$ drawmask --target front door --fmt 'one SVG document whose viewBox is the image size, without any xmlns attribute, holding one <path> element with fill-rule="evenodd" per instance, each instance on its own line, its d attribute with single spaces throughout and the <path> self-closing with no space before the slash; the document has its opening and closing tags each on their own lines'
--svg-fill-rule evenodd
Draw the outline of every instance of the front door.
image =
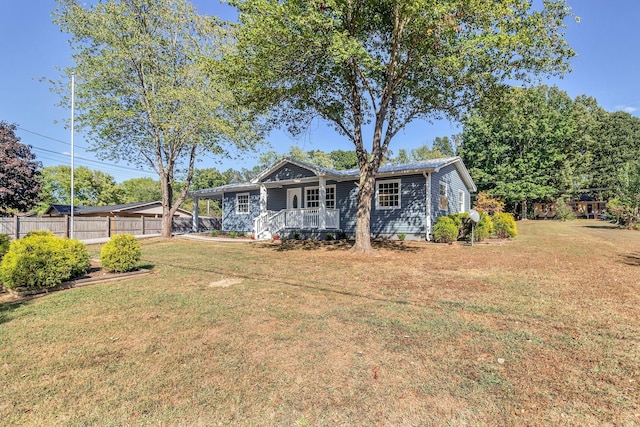
<svg viewBox="0 0 640 427">
<path fill-rule="evenodd" d="M 302 189 L 300 188 L 294 188 L 292 189 L 287 189 L 287 209 L 300 209 L 302 206 L 302 199 L 301 201 Z"/>
<path fill-rule="evenodd" d="M 302 193 L 302 188 L 294 188 L 292 189 L 287 189 L 287 211 L 285 217 L 285 226 L 288 228 L 294 228 L 298 229 L 302 228 L 303 223 L 302 218 L 303 211 L 301 210 L 302 206 L 302 201 L 301 197 Z"/>
</svg>

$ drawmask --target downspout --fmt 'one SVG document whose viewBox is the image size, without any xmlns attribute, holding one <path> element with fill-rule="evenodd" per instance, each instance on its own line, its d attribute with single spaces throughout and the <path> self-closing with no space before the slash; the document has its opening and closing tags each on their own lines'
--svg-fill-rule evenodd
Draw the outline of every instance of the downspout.
<svg viewBox="0 0 640 427">
<path fill-rule="evenodd" d="M 425 210 L 425 235 L 426 241 L 430 241 L 431 227 L 431 174 L 423 171 L 423 176 L 425 177 L 426 183 L 425 187 L 426 191 Z"/>
</svg>

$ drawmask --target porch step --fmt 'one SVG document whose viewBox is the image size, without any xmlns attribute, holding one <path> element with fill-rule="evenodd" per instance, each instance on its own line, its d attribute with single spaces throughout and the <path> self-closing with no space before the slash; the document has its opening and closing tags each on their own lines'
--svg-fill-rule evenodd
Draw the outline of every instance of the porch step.
<svg viewBox="0 0 640 427">
<path fill-rule="evenodd" d="M 266 230 L 264 231 L 255 237 L 256 240 L 271 240 L 272 238 L 272 234 L 270 231 Z"/>
</svg>

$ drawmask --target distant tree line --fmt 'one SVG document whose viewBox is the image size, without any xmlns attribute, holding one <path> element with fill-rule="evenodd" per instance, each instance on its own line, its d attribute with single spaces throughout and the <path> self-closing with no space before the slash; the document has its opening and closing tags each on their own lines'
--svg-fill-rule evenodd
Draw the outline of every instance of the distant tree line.
<svg viewBox="0 0 640 427">
<path fill-rule="evenodd" d="M 506 209 L 525 217 L 534 201 L 554 201 L 560 198 L 577 198 L 584 195 L 626 206 L 632 212 L 637 212 L 640 204 L 637 186 L 640 170 L 640 119 L 625 112 L 606 112 L 593 97 L 582 95 L 572 99 L 563 91 L 556 87 L 539 86 L 525 89 L 517 87 L 510 88 L 498 102 L 470 111 L 463 119 L 463 129 L 459 153 L 477 185 L 479 191 L 486 191 L 506 202 Z"/>
</svg>

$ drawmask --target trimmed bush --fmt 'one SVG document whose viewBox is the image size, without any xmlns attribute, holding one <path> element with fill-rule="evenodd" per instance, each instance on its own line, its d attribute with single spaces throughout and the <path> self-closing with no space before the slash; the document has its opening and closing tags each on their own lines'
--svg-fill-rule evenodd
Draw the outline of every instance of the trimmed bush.
<svg viewBox="0 0 640 427">
<path fill-rule="evenodd" d="M 487 214 L 483 212 L 480 212 L 480 221 L 476 224 L 474 232 L 474 241 L 477 242 L 481 241 L 489 237 L 492 232 L 494 228 L 492 218 Z"/>
<path fill-rule="evenodd" d="M 471 230 L 471 222 L 470 217 L 468 211 L 463 213 L 451 214 L 447 216 L 452 219 L 459 231 L 458 236 L 456 240 L 467 238 L 467 236 L 470 236 Z"/>
<path fill-rule="evenodd" d="M 23 288 L 27 290 L 46 289 L 54 287 L 65 281 L 69 280 L 86 272 L 90 265 L 88 252 L 84 244 L 78 241 L 57 237 L 50 233 L 36 232 L 38 233 L 30 233 L 22 239 L 12 242 L 0 265 L 0 280 L 4 286 L 10 289 Z"/>
<path fill-rule="evenodd" d="M 404 241 L 406 237 L 406 233 L 398 233 L 397 236 L 398 240 L 403 241 Z"/>
<path fill-rule="evenodd" d="M 443 217 L 438 217 L 433 229 L 434 241 L 442 243 L 449 243 L 457 240 L 459 230 L 455 223 L 453 219 L 447 216 L 441 216 Z"/>
<path fill-rule="evenodd" d="M 125 272 L 135 270 L 138 266 L 141 256 L 141 249 L 138 241 L 132 234 L 119 234 L 112 237 L 102 248 L 100 254 L 100 260 L 102 267 L 109 271 L 116 272 Z"/>
<path fill-rule="evenodd" d="M 501 238 L 513 238 L 517 236 L 517 230 L 515 220 L 512 214 L 508 213 L 501 213 L 493 215 L 493 230 L 496 237 Z"/>
</svg>

